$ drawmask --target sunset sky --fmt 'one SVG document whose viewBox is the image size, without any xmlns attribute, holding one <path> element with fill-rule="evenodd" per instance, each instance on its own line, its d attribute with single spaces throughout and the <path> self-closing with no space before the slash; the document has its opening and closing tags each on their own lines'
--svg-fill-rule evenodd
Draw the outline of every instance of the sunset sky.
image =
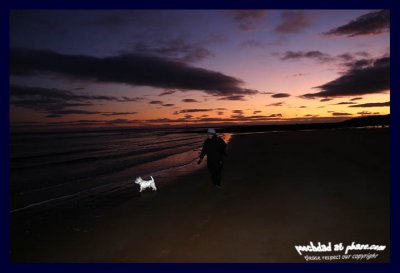
<svg viewBox="0 0 400 273">
<path fill-rule="evenodd" d="M 386 114 L 390 113 L 390 38 L 389 11 L 379 10 L 45 10 L 13 10 L 10 15 L 10 102 L 11 126 L 27 128 L 139 126 L 197 124 L 268 124 L 336 121 L 364 115 Z"/>
</svg>

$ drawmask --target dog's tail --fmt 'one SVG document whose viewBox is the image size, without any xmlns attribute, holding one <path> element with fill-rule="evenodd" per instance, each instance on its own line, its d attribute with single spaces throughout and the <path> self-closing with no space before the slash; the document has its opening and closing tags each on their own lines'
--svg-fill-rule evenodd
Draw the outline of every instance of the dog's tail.
<svg viewBox="0 0 400 273">
<path fill-rule="evenodd" d="M 153 181 L 154 181 L 154 178 L 151 176 L 150 176 Z"/>
</svg>

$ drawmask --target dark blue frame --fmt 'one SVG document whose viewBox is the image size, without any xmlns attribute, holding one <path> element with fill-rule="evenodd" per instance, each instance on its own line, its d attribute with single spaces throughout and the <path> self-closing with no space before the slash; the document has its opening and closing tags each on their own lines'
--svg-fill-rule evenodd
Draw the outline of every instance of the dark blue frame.
<svg viewBox="0 0 400 273">
<path fill-rule="evenodd" d="M 388 0 L 366 0 L 362 1 L 340 0 L 304 0 L 300 1 L 282 0 L 274 2 L 263 0 L 205 0 L 197 2 L 172 0 L 149 0 L 143 1 L 113 0 L 16 0 L 14 1 L 2 1 L 2 7 L 0 17 L 0 24 L 2 36 L 0 40 L 2 53 L 0 65 L 1 69 L 0 115 L 1 125 L 0 134 L 1 138 L 0 155 L 1 162 L 0 166 L 1 170 L 0 208 L 2 223 L 0 227 L 0 252 L 0 272 L 20 272 L 24 271 L 35 272 L 125 272 L 139 271 L 144 272 L 151 271 L 174 272 L 202 272 L 210 270 L 219 270 L 233 272 L 260 272 L 264 271 L 277 272 L 287 271 L 296 272 L 336 272 L 340 271 L 387 272 L 400 272 L 399 253 L 399 198 L 399 188 L 396 181 L 400 181 L 398 163 L 400 154 L 398 140 L 400 139 L 399 132 L 399 91 L 400 87 L 398 70 L 400 57 L 398 51 L 399 47 L 399 25 L 400 10 L 396 10 L 395 5 Z M 292 263 L 288 264 L 247 264 L 243 263 L 235 264 L 160 264 L 148 264 L 144 263 L 132 264 L 15 264 L 9 263 L 9 132 L 9 9 L 74 9 L 108 9 L 112 8 L 149 9 L 233 9 L 237 8 L 306 9 L 391 9 L 391 47 L 395 49 L 391 54 L 392 69 L 391 86 L 391 250 L 391 262 L 379 264 L 366 263 L 362 264 L 309 264 L 305 263 L 299 264 Z"/>
</svg>

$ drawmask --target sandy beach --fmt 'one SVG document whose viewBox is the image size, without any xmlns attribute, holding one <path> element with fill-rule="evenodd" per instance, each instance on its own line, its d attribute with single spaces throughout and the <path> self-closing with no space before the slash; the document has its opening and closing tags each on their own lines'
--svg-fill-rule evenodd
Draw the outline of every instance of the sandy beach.
<svg viewBox="0 0 400 273">
<path fill-rule="evenodd" d="M 386 245 L 388 249 L 369 262 L 389 262 L 389 236 L 390 136 L 388 128 L 374 129 L 341 129 L 276 132 L 236 135 L 228 145 L 228 154 L 223 171 L 222 189 L 212 187 L 206 167 L 185 177 L 178 177 L 174 183 L 155 192 L 146 191 L 139 196 L 136 189 L 101 200 L 88 200 L 73 204 L 64 204 L 50 211 L 35 210 L 28 213 L 23 212 L 11 215 L 11 261 L 16 262 L 306 262 L 296 251 L 294 245 L 305 245 L 310 242 L 359 243 Z"/>
</svg>

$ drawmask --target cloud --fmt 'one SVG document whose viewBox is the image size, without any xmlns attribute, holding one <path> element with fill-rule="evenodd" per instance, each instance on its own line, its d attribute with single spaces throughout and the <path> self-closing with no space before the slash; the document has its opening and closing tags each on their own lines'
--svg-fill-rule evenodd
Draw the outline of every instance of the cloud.
<svg viewBox="0 0 400 273">
<path fill-rule="evenodd" d="M 106 116 L 113 116 L 122 115 L 126 115 L 137 114 L 137 112 L 107 112 L 105 113 L 101 113 L 101 115 Z"/>
<path fill-rule="evenodd" d="M 217 122 L 230 122 L 263 121 L 268 121 L 281 120 L 282 116 L 281 114 L 273 114 L 268 116 L 262 115 L 255 116 L 233 115 L 228 118 L 209 117 L 201 116 L 200 118 L 196 118 L 190 117 L 190 122 L 202 123 Z M 179 123 L 186 122 L 186 118 L 172 119 L 162 118 L 164 119 L 159 119 L 147 120 L 143 122 L 154 123 L 162 123 L 166 122 L 175 123 Z"/>
<path fill-rule="evenodd" d="M 228 13 L 232 18 L 233 20 L 238 26 L 242 31 L 253 31 L 257 29 L 258 24 L 263 21 L 268 11 L 264 10 L 230 10 L 232 11 L 228 11 Z"/>
<path fill-rule="evenodd" d="M 218 110 L 217 115 L 223 115 L 224 113 L 225 112 L 219 111 Z"/>
<path fill-rule="evenodd" d="M 281 16 L 282 21 L 275 29 L 275 31 L 281 33 L 297 33 L 311 25 L 311 20 L 312 22 L 310 15 L 302 11 L 282 11 Z"/>
<path fill-rule="evenodd" d="M 354 60 L 354 56 L 352 54 L 348 53 L 345 53 L 337 55 L 337 58 L 341 59 L 345 61 L 350 61 Z"/>
<path fill-rule="evenodd" d="M 149 104 L 157 104 L 161 105 L 164 103 L 162 101 L 156 100 L 152 100 L 154 101 L 150 101 Z"/>
<path fill-rule="evenodd" d="M 173 94 L 177 91 L 174 90 L 167 90 L 163 91 L 163 92 L 159 94 L 159 96 L 163 96 Z"/>
<path fill-rule="evenodd" d="M 257 111 L 253 111 L 253 113 L 254 115 L 262 112 L 263 111 L 255 110 Z"/>
<path fill-rule="evenodd" d="M 12 99 L 10 103 L 15 106 L 34 110 L 40 112 L 45 113 L 54 111 L 58 109 L 63 109 L 73 107 L 83 107 L 92 106 L 95 104 L 87 102 L 77 103 L 71 103 L 59 101 L 51 99 L 41 98 L 26 98 L 24 99 L 20 99 L 16 100 Z"/>
<path fill-rule="evenodd" d="M 182 102 L 190 103 L 197 102 L 199 102 L 195 99 L 182 99 Z"/>
<path fill-rule="evenodd" d="M 330 62 L 334 60 L 334 59 L 330 54 L 324 53 L 320 51 L 315 50 L 313 51 L 287 51 L 282 55 L 281 55 L 280 59 L 285 61 L 286 60 L 297 60 L 305 58 L 312 59 L 314 59 L 322 63 L 326 62 Z"/>
<path fill-rule="evenodd" d="M 284 102 L 278 102 L 276 103 L 272 103 L 265 106 L 283 106 Z"/>
<path fill-rule="evenodd" d="M 133 102 L 145 100 L 144 98 L 140 98 L 138 97 L 134 98 L 123 96 L 121 98 L 116 101 L 123 102 Z"/>
<path fill-rule="evenodd" d="M 362 112 L 357 112 L 357 114 L 362 115 L 377 115 L 381 113 L 379 112 L 374 112 L 364 111 L 360 111 Z"/>
<path fill-rule="evenodd" d="M 348 106 L 351 107 L 390 107 L 390 101 L 386 102 L 374 103 L 369 103 L 359 104 Z"/>
<path fill-rule="evenodd" d="M 196 109 L 185 109 L 177 111 L 174 112 L 175 115 L 183 113 L 190 113 L 205 112 L 213 111 L 213 109 L 198 109 L 194 108 Z"/>
<path fill-rule="evenodd" d="M 337 112 L 332 112 L 331 114 L 334 116 L 348 116 L 353 115 L 351 113 Z"/>
<path fill-rule="evenodd" d="M 301 77 L 307 75 L 304 73 L 295 73 L 297 74 L 293 74 L 292 77 Z"/>
<path fill-rule="evenodd" d="M 257 94 L 258 90 L 247 89 L 240 87 L 245 83 L 241 80 L 222 73 L 201 68 L 194 67 L 182 62 L 169 60 L 170 59 L 160 57 L 135 54 L 123 54 L 101 58 L 92 56 L 63 54 L 45 50 L 21 49 L 10 49 L 10 71 L 11 75 L 27 76 L 37 75 L 41 73 L 55 73 L 71 79 L 82 80 L 89 80 L 94 82 L 127 84 L 133 86 L 149 86 L 159 88 L 187 91 L 198 90 L 216 96 L 246 95 Z"/>
<path fill-rule="evenodd" d="M 301 106 L 298 108 L 307 108 L 307 106 Z"/>
<path fill-rule="evenodd" d="M 349 69 L 361 69 L 372 65 L 374 60 L 372 59 L 359 59 L 361 60 L 351 61 L 344 63 L 344 67 L 345 66 Z"/>
<path fill-rule="evenodd" d="M 169 104 L 162 104 L 162 106 L 167 107 L 171 107 L 175 105 L 176 104 L 171 104 L 167 103 Z"/>
<path fill-rule="evenodd" d="M 383 10 L 375 12 L 371 12 L 358 17 L 346 24 L 339 27 L 333 29 L 323 34 L 326 35 L 343 35 L 348 37 L 352 37 L 364 35 L 374 35 L 383 33 L 389 31 L 390 25 L 390 15 L 389 10 Z"/>
<path fill-rule="evenodd" d="M 243 110 L 232 110 L 232 113 L 231 118 L 239 118 L 244 117 L 244 113 Z"/>
<path fill-rule="evenodd" d="M 120 119 L 113 119 L 115 120 L 110 120 L 105 122 L 106 124 L 113 125 L 129 124 L 133 124 L 137 123 L 137 120 Z"/>
<path fill-rule="evenodd" d="M 102 112 L 96 111 L 81 110 L 75 109 L 69 109 L 67 110 L 53 110 L 51 115 L 56 115 L 60 116 L 64 115 L 79 114 L 86 114 L 84 115 L 91 114 L 102 114 Z"/>
<path fill-rule="evenodd" d="M 272 114 L 266 117 L 282 117 L 282 114 L 278 113 L 280 114 Z"/>
<path fill-rule="evenodd" d="M 69 121 L 65 121 L 47 122 L 46 125 L 49 126 L 63 126 L 67 125 L 68 126 L 85 125 L 85 126 L 89 125 L 105 124 L 110 122 L 112 121 L 95 120 L 91 120 L 85 119 L 83 120 Z"/>
<path fill-rule="evenodd" d="M 373 60 L 370 66 L 359 68 L 354 68 L 350 69 L 337 79 L 320 86 L 314 87 L 323 90 L 316 93 L 310 93 L 300 96 L 303 98 L 330 97 L 351 96 L 376 93 L 381 93 L 390 90 L 390 57 L 383 57 L 378 59 Z"/>
<path fill-rule="evenodd" d="M 145 42 L 136 42 L 130 47 L 128 51 L 124 51 L 121 53 L 134 53 L 148 55 L 152 55 L 160 57 L 166 57 L 173 60 L 188 63 L 197 62 L 210 57 L 214 56 L 209 50 L 199 43 L 190 43 L 181 38 L 174 39 L 166 39 L 162 40 L 154 41 L 150 44 L 146 44 Z"/>
<path fill-rule="evenodd" d="M 285 61 L 289 60 L 293 60 L 295 61 L 303 59 L 309 59 L 314 60 L 320 63 L 331 63 L 335 62 L 347 68 L 351 68 L 360 67 L 366 64 L 364 63 L 368 60 L 364 59 L 370 55 L 366 51 L 361 51 L 350 53 L 345 53 L 337 55 L 333 55 L 317 50 L 313 50 L 309 51 L 287 51 L 283 53 L 273 53 L 274 56 L 279 56 L 281 60 Z M 299 73 L 294 76 L 300 76 L 306 75 Z M 360 60 L 360 57 L 365 58 Z"/>
<path fill-rule="evenodd" d="M 34 87 L 18 85 L 11 85 L 10 90 L 10 104 L 19 107 L 21 107 L 47 114 L 47 117 L 59 117 L 64 115 L 77 114 L 102 114 L 103 112 L 85 110 L 75 109 L 70 109 L 77 107 L 86 107 L 95 105 L 99 102 L 106 101 L 125 102 L 141 100 L 141 98 L 133 98 L 123 97 L 107 96 L 91 95 L 78 93 L 66 90 L 44 88 L 40 87 Z"/>
<path fill-rule="evenodd" d="M 363 98 L 361 97 L 356 97 L 349 100 L 353 101 L 360 100 Z"/>
<path fill-rule="evenodd" d="M 271 97 L 276 98 L 281 98 L 290 97 L 291 95 L 287 93 L 278 93 L 271 95 Z"/>
<path fill-rule="evenodd" d="M 83 110 L 73 109 L 70 109 L 66 110 L 52 110 L 50 114 L 46 115 L 46 117 L 51 118 L 56 118 L 61 117 L 65 115 L 90 115 L 95 114 L 93 115 L 111 116 L 126 115 L 137 114 L 137 112 L 103 112 L 95 111 Z"/>
<path fill-rule="evenodd" d="M 333 105 L 343 105 L 356 104 L 353 102 L 338 102 L 340 103 L 332 104 Z"/>
<path fill-rule="evenodd" d="M 80 101 L 78 102 L 87 101 L 110 101 L 125 102 L 138 101 L 143 100 L 143 98 L 135 97 L 137 98 L 125 97 L 106 96 L 98 95 L 91 95 L 79 93 L 74 92 L 66 90 L 62 90 L 54 88 L 50 89 L 51 88 L 34 87 L 19 85 L 11 85 L 10 89 L 10 93 L 11 97 L 18 98 L 34 97 L 37 98 L 39 97 L 49 99 L 66 102 L 67 101 Z"/>
<path fill-rule="evenodd" d="M 229 119 L 225 119 L 222 121 L 261 121 L 278 120 L 282 118 L 282 114 L 261 115 L 246 116 L 242 114 L 237 114 L 235 115 L 231 115 L 231 118 Z"/>
<path fill-rule="evenodd" d="M 88 18 L 80 23 L 80 27 L 85 27 L 90 26 L 98 28 L 107 29 L 111 31 L 119 31 L 123 28 L 132 28 L 132 26 L 141 27 L 152 25 L 153 26 L 162 26 L 166 18 L 162 11 L 155 14 L 155 12 L 150 10 L 117 10 L 109 11 L 109 10 L 105 12 L 99 11 L 95 11 L 89 14 Z"/>
<path fill-rule="evenodd" d="M 245 96 L 243 95 L 230 95 L 232 96 L 227 96 L 217 99 L 220 100 L 228 100 L 239 101 L 243 101 L 245 100 Z"/>
<path fill-rule="evenodd" d="M 165 126 L 174 123 L 185 123 L 188 121 L 185 117 L 175 119 L 163 118 L 144 120 L 125 119 L 103 120 L 80 120 L 63 122 L 65 121 L 49 122 L 36 124 L 24 123 L 13 123 L 12 126 L 17 128 L 23 126 L 24 130 L 29 126 L 33 126 L 36 128 L 50 126 L 55 126 L 60 127 L 71 126 L 75 128 L 82 126 L 88 127 L 93 126 L 99 127 L 100 126 L 114 126 L 137 125 L 141 126 L 156 125 L 160 125 Z M 342 120 L 348 116 L 324 117 L 318 118 L 318 115 L 307 115 L 301 118 L 282 118 L 282 115 L 278 114 L 271 114 L 273 115 L 241 116 L 227 118 L 215 117 L 199 117 L 201 118 L 190 117 L 190 123 L 194 123 L 207 125 L 210 123 L 218 123 L 222 125 L 229 123 L 234 123 L 253 122 L 261 123 L 268 122 L 284 122 L 285 124 L 292 123 L 297 123 L 310 120 L 310 116 L 315 122 L 328 122 Z"/>
<path fill-rule="evenodd" d="M 319 115 L 310 114 L 306 114 L 306 115 L 303 116 L 305 117 L 318 117 Z"/>
<path fill-rule="evenodd" d="M 323 98 L 325 99 L 321 99 L 320 102 L 325 102 L 330 101 L 333 99 L 327 98 Z"/>
<path fill-rule="evenodd" d="M 219 119 L 214 120 L 210 120 L 208 121 L 213 121 L 232 122 L 243 122 L 262 121 L 269 121 L 280 120 L 281 118 L 281 116 L 277 115 L 268 115 L 270 116 L 263 115 L 245 116 L 237 115 L 230 118 L 229 118 L 218 120 Z M 203 119 L 199 121 L 207 121 Z"/>
</svg>

